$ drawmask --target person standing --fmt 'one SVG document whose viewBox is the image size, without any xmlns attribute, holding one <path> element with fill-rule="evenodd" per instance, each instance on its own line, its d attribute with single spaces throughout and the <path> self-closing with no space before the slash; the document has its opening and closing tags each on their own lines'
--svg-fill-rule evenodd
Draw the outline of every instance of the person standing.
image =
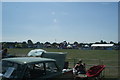
<svg viewBox="0 0 120 80">
<path fill-rule="evenodd" d="M 6 48 L 2 50 L 2 58 L 7 58 L 8 56 L 8 50 Z"/>
</svg>

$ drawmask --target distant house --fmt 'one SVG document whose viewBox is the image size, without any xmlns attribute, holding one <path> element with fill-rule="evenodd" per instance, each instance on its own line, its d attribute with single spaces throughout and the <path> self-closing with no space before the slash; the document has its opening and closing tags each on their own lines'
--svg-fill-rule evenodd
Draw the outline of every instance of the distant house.
<svg viewBox="0 0 120 80">
<path fill-rule="evenodd" d="M 92 44 L 91 47 L 92 49 L 105 50 L 112 50 L 114 48 L 114 44 Z"/>
</svg>

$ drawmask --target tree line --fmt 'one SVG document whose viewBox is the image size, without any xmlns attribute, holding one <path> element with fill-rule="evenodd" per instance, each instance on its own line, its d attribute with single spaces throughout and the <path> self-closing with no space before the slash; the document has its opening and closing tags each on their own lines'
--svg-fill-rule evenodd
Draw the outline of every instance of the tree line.
<svg viewBox="0 0 120 80">
<path fill-rule="evenodd" d="M 26 41 L 20 42 L 1 42 L 2 46 L 2 48 L 56 48 L 63 49 L 70 48 L 75 49 L 89 47 L 93 44 L 114 44 L 114 45 L 119 47 L 120 43 L 120 42 L 116 43 L 112 41 L 108 42 L 102 40 L 98 42 L 92 43 L 80 43 L 76 41 L 73 43 L 72 43 L 65 41 L 59 43 L 55 42 L 52 43 L 48 42 L 42 43 L 38 42 L 34 43 L 33 42 L 32 40 L 27 40 L 27 43 Z"/>
</svg>

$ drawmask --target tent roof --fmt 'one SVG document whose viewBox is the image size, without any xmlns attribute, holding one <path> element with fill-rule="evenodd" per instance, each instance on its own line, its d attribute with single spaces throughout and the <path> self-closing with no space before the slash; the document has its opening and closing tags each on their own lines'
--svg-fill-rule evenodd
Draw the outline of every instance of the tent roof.
<svg viewBox="0 0 120 80">
<path fill-rule="evenodd" d="M 102 47 L 111 47 L 115 44 L 92 44 L 91 47 L 99 47 L 97 46 Z"/>
</svg>

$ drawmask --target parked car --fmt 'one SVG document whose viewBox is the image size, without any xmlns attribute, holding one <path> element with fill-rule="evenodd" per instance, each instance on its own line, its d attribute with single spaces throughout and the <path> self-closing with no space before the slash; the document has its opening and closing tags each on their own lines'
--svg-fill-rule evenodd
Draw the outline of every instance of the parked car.
<svg viewBox="0 0 120 80">
<path fill-rule="evenodd" d="M 58 52 L 47 52 L 40 54 L 43 56 L 39 57 L 37 56 L 32 57 L 30 56 L 24 57 L 20 57 L 6 58 L 2 59 L 2 74 L 1 72 L 0 76 L 2 76 L 2 80 L 57 80 L 61 78 L 65 78 L 70 80 L 71 79 L 73 78 L 72 69 L 64 69 L 64 66 L 67 66 L 63 64 L 65 63 L 65 61 L 66 53 Z"/>
</svg>

